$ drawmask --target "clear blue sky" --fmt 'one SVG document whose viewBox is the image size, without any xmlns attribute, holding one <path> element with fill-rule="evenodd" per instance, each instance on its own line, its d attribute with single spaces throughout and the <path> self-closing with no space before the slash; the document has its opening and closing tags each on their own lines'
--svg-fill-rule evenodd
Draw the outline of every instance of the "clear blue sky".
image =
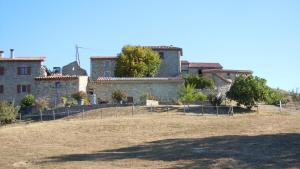
<svg viewBox="0 0 300 169">
<path fill-rule="evenodd" d="M 45 64 L 49 67 L 62 66 L 75 59 L 75 44 L 88 48 L 80 51 L 82 65 L 89 73 L 89 57 L 93 55 L 115 55 L 120 52 L 122 46 L 126 44 L 137 45 L 171 45 L 182 47 L 184 52 L 183 58 L 191 61 L 212 62 L 219 62 L 227 69 L 249 69 L 254 71 L 256 75 L 267 79 L 270 86 L 289 90 L 300 86 L 300 0 L 208 0 L 204 1 L 198 0 L 104 0 L 0 0 L 0 49 L 4 50 L 7 57 L 10 48 L 14 48 L 17 56 L 48 56 Z"/>
</svg>

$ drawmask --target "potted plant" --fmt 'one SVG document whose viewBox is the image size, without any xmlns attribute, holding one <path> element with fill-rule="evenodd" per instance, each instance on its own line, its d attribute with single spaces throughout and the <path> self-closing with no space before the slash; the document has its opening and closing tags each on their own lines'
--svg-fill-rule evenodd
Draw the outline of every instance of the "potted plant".
<svg viewBox="0 0 300 169">
<path fill-rule="evenodd" d="M 119 90 L 114 91 L 112 94 L 112 99 L 117 102 L 117 103 L 122 104 L 122 102 L 126 99 L 127 95 L 128 94 L 123 91 L 118 89 Z"/>
<path fill-rule="evenodd" d="M 87 96 L 87 94 L 85 92 L 81 91 L 78 92 L 73 94 L 72 96 L 78 103 L 78 105 L 84 105 L 84 100 Z"/>
</svg>

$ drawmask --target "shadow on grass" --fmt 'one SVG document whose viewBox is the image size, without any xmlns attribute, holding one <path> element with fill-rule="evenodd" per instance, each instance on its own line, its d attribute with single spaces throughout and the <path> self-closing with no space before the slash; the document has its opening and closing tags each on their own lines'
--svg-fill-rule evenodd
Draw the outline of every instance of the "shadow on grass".
<svg viewBox="0 0 300 169">
<path fill-rule="evenodd" d="M 188 139 L 169 139 L 150 142 L 140 145 L 117 149 L 106 150 L 88 154 L 73 154 L 51 157 L 45 160 L 45 162 L 57 162 L 84 161 L 108 161 L 132 159 L 140 159 L 152 161 L 162 160 L 160 161 L 174 162 L 178 161 L 177 165 L 176 165 L 171 168 L 212 168 L 216 167 L 225 168 L 290 168 L 294 167 L 296 168 L 300 166 L 300 134 L 294 133 L 288 134 L 263 135 L 253 136 L 242 136 L 238 135 L 220 136 L 204 138 Z M 186 160 L 190 163 L 180 163 L 179 160 Z"/>
</svg>

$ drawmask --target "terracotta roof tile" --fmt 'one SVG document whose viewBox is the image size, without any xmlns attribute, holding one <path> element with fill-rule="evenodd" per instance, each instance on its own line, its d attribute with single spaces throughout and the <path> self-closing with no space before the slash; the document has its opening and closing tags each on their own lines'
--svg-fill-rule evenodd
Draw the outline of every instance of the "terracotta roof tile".
<svg viewBox="0 0 300 169">
<path fill-rule="evenodd" d="M 205 69 L 207 70 L 202 70 L 203 73 L 229 73 L 244 74 L 251 74 L 254 72 L 250 70 L 239 70 L 223 69 Z"/>
<path fill-rule="evenodd" d="M 222 69 L 223 67 L 221 64 L 217 63 L 213 63 L 197 62 L 190 62 L 189 64 L 189 68 L 205 68 L 218 69 Z"/>
<path fill-rule="evenodd" d="M 166 78 L 160 77 L 144 77 L 140 78 L 136 77 L 98 77 L 97 81 L 160 81 L 177 80 L 182 80 L 182 78 L 180 77 L 164 77 Z"/>
<path fill-rule="evenodd" d="M 40 77 L 35 77 L 35 80 L 39 81 L 48 80 L 75 80 L 79 78 L 78 76 L 63 76 L 56 75 L 52 76 Z"/>
</svg>

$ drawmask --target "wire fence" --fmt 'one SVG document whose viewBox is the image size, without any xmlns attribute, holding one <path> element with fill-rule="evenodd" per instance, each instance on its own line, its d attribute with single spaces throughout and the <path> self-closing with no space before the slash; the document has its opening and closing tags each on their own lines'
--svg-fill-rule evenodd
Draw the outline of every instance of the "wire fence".
<svg viewBox="0 0 300 169">
<path fill-rule="evenodd" d="M 186 106 L 180 105 L 164 105 L 154 106 L 128 105 L 109 105 L 83 106 L 79 106 L 64 108 L 59 108 L 40 112 L 21 114 L 21 113 L 17 116 L 20 121 L 34 120 L 32 121 L 46 121 L 50 120 L 76 118 L 86 119 L 90 118 L 95 119 L 95 118 L 100 119 L 111 117 L 122 117 L 127 116 L 127 117 L 144 114 L 163 113 L 181 113 L 197 115 L 226 115 L 233 116 L 234 114 L 252 112 L 270 112 L 275 113 L 279 112 L 296 113 L 300 113 L 300 105 L 298 102 L 297 104 L 279 105 L 276 106 L 272 105 L 268 105 L 260 104 L 250 110 L 247 109 L 240 106 L 233 106 L 229 105 L 225 106 L 193 105 Z"/>
</svg>

